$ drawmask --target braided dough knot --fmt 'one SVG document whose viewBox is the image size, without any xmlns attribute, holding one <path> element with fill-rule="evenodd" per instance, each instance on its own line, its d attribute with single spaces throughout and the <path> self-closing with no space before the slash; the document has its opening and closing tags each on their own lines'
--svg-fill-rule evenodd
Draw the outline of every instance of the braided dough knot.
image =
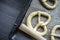
<svg viewBox="0 0 60 40">
<path fill-rule="evenodd" d="M 46 25 L 50 22 L 51 18 L 51 17 L 48 13 L 40 11 L 36 11 L 31 13 L 30 14 L 27 18 L 27 26 L 32 29 L 36 31 L 40 28 L 42 27 L 44 31 L 42 32 L 38 32 L 38 34 L 42 35 L 42 36 L 46 34 L 47 32 L 47 30 Z M 38 18 L 38 22 L 34 28 L 33 27 L 31 23 L 32 18 L 34 18 L 37 14 Z M 47 17 L 48 18 L 46 22 L 41 21 L 40 18 L 42 16 Z"/>
<path fill-rule="evenodd" d="M 57 0 L 40 0 L 42 5 L 46 8 L 49 9 L 54 9 L 57 5 Z M 52 5 L 50 5 L 46 2 L 49 1 L 52 3 L 54 4 Z"/>
</svg>

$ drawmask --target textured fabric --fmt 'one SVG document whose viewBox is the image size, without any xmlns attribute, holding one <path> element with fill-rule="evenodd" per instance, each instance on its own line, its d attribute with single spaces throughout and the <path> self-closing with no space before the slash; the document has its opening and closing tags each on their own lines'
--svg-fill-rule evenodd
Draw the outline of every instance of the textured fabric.
<svg viewBox="0 0 60 40">
<path fill-rule="evenodd" d="M 30 4 L 30 1 L 32 0 L 0 0 L 0 40 L 9 40 L 9 37 L 11 37 L 15 31 L 19 24 L 20 23 L 21 23 L 24 16 Z"/>
</svg>

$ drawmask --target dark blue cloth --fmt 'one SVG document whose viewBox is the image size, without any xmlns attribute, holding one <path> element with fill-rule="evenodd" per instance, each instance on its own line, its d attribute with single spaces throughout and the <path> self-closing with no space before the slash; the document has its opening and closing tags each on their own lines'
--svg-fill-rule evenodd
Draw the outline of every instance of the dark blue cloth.
<svg viewBox="0 0 60 40">
<path fill-rule="evenodd" d="M 0 40 L 9 40 L 9 38 L 11 38 L 14 33 L 15 33 L 16 29 L 20 24 L 21 23 L 24 16 L 30 4 L 31 0 L 0 0 Z"/>
</svg>

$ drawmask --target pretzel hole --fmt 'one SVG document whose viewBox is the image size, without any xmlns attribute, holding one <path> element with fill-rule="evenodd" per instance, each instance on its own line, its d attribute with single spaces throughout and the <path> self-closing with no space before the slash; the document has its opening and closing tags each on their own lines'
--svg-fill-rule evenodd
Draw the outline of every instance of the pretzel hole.
<svg viewBox="0 0 60 40">
<path fill-rule="evenodd" d="M 49 18 L 43 15 L 41 15 L 40 20 L 44 22 L 47 22 L 45 21 Z"/>
<path fill-rule="evenodd" d="M 37 29 L 37 31 L 42 32 L 44 31 L 43 27 L 41 26 L 40 25 Z"/>
<path fill-rule="evenodd" d="M 47 2 L 46 0 L 47 4 L 52 5 L 50 6 L 54 5 L 54 1 L 56 0 L 47 0 Z"/>
<path fill-rule="evenodd" d="M 60 37 L 58 37 L 54 36 L 55 40 L 60 40 Z"/>
<path fill-rule="evenodd" d="M 55 33 L 60 35 L 60 28 L 59 28 L 57 29 L 56 29 Z"/>
<path fill-rule="evenodd" d="M 33 27 L 34 28 L 38 22 L 38 16 L 37 15 L 32 18 L 31 23 Z"/>
</svg>

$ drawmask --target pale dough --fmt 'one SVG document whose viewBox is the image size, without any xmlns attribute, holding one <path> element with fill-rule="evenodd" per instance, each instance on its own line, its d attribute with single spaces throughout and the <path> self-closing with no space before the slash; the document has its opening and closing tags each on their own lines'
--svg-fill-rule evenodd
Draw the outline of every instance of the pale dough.
<svg viewBox="0 0 60 40">
<path fill-rule="evenodd" d="M 43 35 L 44 35 L 48 32 L 47 31 L 46 25 L 50 22 L 51 18 L 51 17 L 48 13 L 40 11 L 36 11 L 31 13 L 30 14 L 27 18 L 27 26 L 30 28 L 35 30 L 36 32 L 37 30 L 41 25 L 44 30 L 43 32 L 38 32 L 38 34 Z M 36 26 L 35 27 L 34 29 L 31 23 L 32 18 L 36 16 L 37 14 L 38 18 L 38 22 Z M 40 16 L 42 16 L 40 15 L 45 16 L 48 18 L 46 22 L 40 21 Z"/>
<path fill-rule="evenodd" d="M 57 36 L 55 37 L 60 37 L 60 34 L 56 34 L 55 32 L 59 27 L 60 29 L 60 25 L 56 25 L 52 30 L 51 35 L 51 40 L 55 40 L 55 38 L 53 37 Z"/>
<path fill-rule="evenodd" d="M 48 9 L 52 9 L 56 8 L 57 4 L 57 0 L 53 0 L 51 1 L 55 4 L 52 5 L 50 5 L 45 1 L 49 1 L 47 0 L 40 0 L 44 7 L 46 7 Z"/>
</svg>

